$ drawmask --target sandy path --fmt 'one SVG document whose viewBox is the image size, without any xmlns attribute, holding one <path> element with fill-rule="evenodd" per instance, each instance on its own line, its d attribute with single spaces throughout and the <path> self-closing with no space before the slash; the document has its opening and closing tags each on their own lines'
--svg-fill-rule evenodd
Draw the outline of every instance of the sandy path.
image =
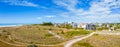
<svg viewBox="0 0 120 47">
<path fill-rule="evenodd" d="M 49 33 L 60 39 L 65 39 L 59 35 L 58 35 L 51 31 L 48 31 Z"/>
<path fill-rule="evenodd" d="M 74 39 L 67 42 L 64 46 L 65 47 L 71 47 L 71 45 L 77 42 L 87 38 L 95 34 L 97 32 L 94 32 L 84 37 Z"/>
</svg>

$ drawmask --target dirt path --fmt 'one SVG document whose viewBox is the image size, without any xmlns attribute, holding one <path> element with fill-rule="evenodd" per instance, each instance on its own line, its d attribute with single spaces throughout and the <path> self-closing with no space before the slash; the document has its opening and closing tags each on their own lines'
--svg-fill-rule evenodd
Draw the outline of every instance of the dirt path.
<svg viewBox="0 0 120 47">
<path fill-rule="evenodd" d="M 84 37 L 74 39 L 67 42 L 64 46 L 65 47 L 71 47 L 71 45 L 77 42 L 87 38 L 95 34 L 97 32 L 94 32 Z"/>
<path fill-rule="evenodd" d="M 49 33 L 60 39 L 65 39 L 59 35 L 58 35 L 51 31 L 48 31 Z"/>
</svg>

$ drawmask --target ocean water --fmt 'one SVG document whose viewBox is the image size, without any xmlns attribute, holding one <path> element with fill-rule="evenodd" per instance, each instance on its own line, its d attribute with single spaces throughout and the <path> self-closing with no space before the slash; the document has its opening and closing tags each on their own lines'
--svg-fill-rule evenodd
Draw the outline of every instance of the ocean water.
<svg viewBox="0 0 120 47">
<path fill-rule="evenodd" d="M 0 24 L 0 27 L 6 27 L 17 26 L 21 26 L 25 24 Z"/>
</svg>

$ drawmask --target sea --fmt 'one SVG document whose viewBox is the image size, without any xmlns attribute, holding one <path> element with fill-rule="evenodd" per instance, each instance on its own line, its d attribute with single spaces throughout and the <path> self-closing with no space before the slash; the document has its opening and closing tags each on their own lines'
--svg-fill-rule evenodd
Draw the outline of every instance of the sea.
<svg viewBox="0 0 120 47">
<path fill-rule="evenodd" d="M 0 27 L 10 27 L 17 26 L 28 25 L 26 24 L 0 24 Z"/>
<path fill-rule="evenodd" d="M 21 26 L 26 25 L 37 24 L 35 23 L 0 23 L 0 27 L 8 27 L 17 26 Z M 39 23 L 38 22 L 38 24 L 39 24 Z"/>
</svg>

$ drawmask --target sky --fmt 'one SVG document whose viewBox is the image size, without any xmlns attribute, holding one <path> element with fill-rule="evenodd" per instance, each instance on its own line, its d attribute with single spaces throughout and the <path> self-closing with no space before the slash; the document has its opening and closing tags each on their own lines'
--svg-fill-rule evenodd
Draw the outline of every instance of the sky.
<svg viewBox="0 0 120 47">
<path fill-rule="evenodd" d="M 92 22 L 97 23 L 95 22 L 100 23 L 105 23 L 109 22 L 116 23 L 120 23 L 120 0 L 0 0 L 0 23 L 33 23 L 50 22 L 60 23 L 65 22 L 69 22 L 86 23 L 94 23 Z"/>
</svg>

